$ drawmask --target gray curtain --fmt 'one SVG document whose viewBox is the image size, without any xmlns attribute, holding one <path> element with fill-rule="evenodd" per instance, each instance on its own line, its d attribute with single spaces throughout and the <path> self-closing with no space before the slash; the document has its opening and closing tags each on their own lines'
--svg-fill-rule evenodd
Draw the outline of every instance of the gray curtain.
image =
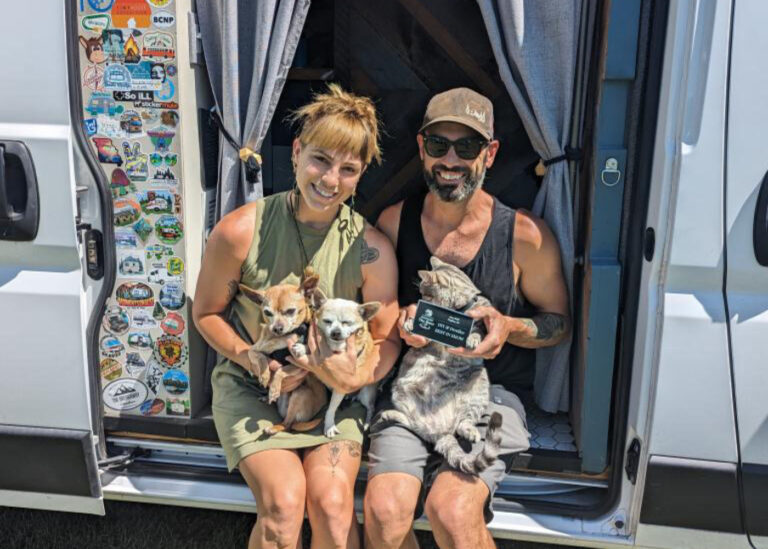
<svg viewBox="0 0 768 549">
<path fill-rule="evenodd" d="M 502 79 L 520 116 L 533 147 L 542 159 L 553 159 L 562 156 L 569 142 L 579 21 L 580 0 L 478 0 Z M 561 249 L 564 274 L 571 297 L 574 249 L 572 197 L 568 163 L 562 160 L 549 166 L 534 204 L 534 212 L 545 220 L 556 236 Z M 536 402 L 544 411 L 555 412 L 569 409 L 569 340 L 557 346 L 537 351 L 535 391 Z"/>
<path fill-rule="evenodd" d="M 197 0 L 197 11 L 205 60 L 217 107 L 224 127 L 239 144 L 259 153 L 293 59 L 310 4 L 310 0 Z M 255 182 L 247 182 L 237 149 L 221 136 L 220 141 L 219 178 L 217 189 L 217 219 L 241 205 L 264 196 L 260 171 Z"/>
</svg>

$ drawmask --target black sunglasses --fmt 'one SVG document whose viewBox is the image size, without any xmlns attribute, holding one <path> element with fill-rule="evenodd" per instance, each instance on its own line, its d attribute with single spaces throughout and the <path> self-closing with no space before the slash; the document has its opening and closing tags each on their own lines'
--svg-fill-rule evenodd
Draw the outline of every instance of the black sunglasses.
<svg viewBox="0 0 768 549">
<path fill-rule="evenodd" d="M 425 151 L 430 157 L 437 158 L 444 157 L 452 146 L 456 154 L 460 158 L 466 160 L 473 160 L 477 158 L 480 153 L 490 142 L 480 137 L 466 137 L 453 141 L 441 136 L 435 135 L 430 135 L 422 133 Z"/>
</svg>

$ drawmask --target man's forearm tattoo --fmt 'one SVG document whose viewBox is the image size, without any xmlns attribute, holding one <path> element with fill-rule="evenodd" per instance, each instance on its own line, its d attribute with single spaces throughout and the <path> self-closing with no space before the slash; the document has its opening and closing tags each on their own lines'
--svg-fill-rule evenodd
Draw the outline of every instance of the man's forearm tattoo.
<svg viewBox="0 0 768 549">
<path fill-rule="evenodd" d="M 238 284 L 239 284 L 237 280 L 232 279 L 227 283 L 228 297 L 228 301 L 232 300 L 236 294 L 239 288 Z"/>
<path fill-rule="evenodd" d="M 379 257 L 379 252 L 377 248 L 372 247 L 368 246 L 367 242 L 363 239 L 361 254 L 361 263 L 366 264 L 375 262 Z"/>
<path fill-rule="evenodd" d="M 521 319 L 523 323 L 529 330 L 528 335 L 533 339 L 540 341 L 549 341 L 559 339 L 568 330 L 568 323 L 567 318 L 563 315 L 555 313 L 540 313 L 531 318 Z"/>
</svg>

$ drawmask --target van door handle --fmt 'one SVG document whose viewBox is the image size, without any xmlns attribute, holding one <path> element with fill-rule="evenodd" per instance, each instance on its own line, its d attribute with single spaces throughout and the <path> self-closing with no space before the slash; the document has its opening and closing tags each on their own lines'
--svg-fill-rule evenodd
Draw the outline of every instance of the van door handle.
<svg viewBox="0 0 768 549">
<path fill-rule="evenodd" d="M 757 200 L 754 219 L 753 232 L 753 246 L 756 259 L 761 266 L 768 266 L 768 171 L 763 178 Z"/>
<path fill-rule="evenodd" d="M 29 241 L 36 237 L 39 223 L 39 203 L 37 179 L 30 151 L 24 143 L 19 141 L 0 141 L 0 240 Z"/>
</svg>

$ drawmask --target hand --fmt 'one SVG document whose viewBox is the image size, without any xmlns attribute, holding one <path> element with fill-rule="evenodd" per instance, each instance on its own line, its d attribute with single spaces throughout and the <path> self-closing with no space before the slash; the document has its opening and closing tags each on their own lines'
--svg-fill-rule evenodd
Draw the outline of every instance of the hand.
<svg viewBox="0 0 768 549">
<path fill-rule="evenodd" d="M 430 342 L 424 337 L 419 335 L 413 334 L 405 329 L 404 327 L 406 320 L 414 318 L 417 307 L 417 305 L 413 304 L 406 307 L 401 308 L 398 320 L 398 328 L 401 339 L 408 345 L 415 348 L 420 348 L 425 346 Z"/>
<path fill-rule="evenodd" d="M 333 353 L 317 331 L 316 325 L 312 325 L 307 336 L 307 354 L 302 356 L 293 356 L 293 340 L 289 341 L 289 346 L 292 356 L 288 357 L 287 361 L 313 374 L 322 382 L 333 390 L 346 394 L 354 392 L 367 384 L 370 373 L 366 375 L 365 368 L 357 368 L 357 354 L 355 346 L 355 335 L 350 336 L 346 342 L 346 351 L 339 353 Z"/>
<path fill-rule="evenodd" d="M 448 353 L 469 358 L 493 359 L 497 356 L 506 342 L 509 335 L 509 318 L 503 315 L 497 310 L 490 306 L 481 306 L 469 310 L 465 313 L 476 320 L 482 319 L 487 332 L 486 336 L 477 346 L 474 350 L 469 350 L 463 347 L 449 349 Z"/>
</svg>

